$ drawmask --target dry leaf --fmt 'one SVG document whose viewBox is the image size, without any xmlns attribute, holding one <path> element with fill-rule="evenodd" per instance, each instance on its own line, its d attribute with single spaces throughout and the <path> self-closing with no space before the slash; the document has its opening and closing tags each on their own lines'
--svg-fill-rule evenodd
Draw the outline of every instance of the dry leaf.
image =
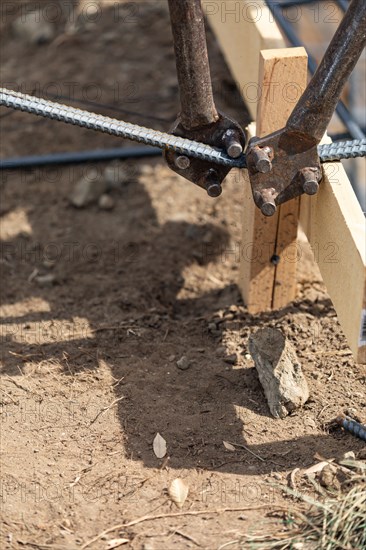
<svg viewBox="0 0 366 550">
<path fill-rule="evenodd" d="M 223 441 L 223 443 L 226 449 L 230 451 L 236 451 L 235 447 L 232 444 L 225 441 Z"/>
<path fill-rule="evenodd" d="M 304 474 L 308 474 L 317 473 L 321 471 L 325 466 L 329 464 L 327 461 L 322 461 L 310 467 L 304 471 Z"/>
<path fill-rule="evenodd" d="M 167 445 L 165 439 L 158 433 L 157 433 L 154 439 L 153 444 L 153 448 L 154 452 L 157 457 L 158 458 L 162 458 L 166 455 L 167 449 Z"/>
<path fill-rule="evenodd" d="M 187 497 L 188 496 L 189 488 L 185 481 L 179 478 L 175 478 L 172 482 L 169 487 L 168 492 L 170 497 L 175 504 L 180 508 L 182 508 Z"/>
<path fill-rule="evenodd" d="M 110 550 L 127 543 L 130 542 L 129 539 L 123 538 L 118 538 L 116 539 L 112 539 L 107 542 L 106 550 Z"/>
<path fill-rule="evenodd" d="M 289 482 L 291 488 L 295 490 L 297 489 L 296 482 L 296 474 L 301 470 L 298 468 L 296 468 L 291 472 Z"/>
</svg>

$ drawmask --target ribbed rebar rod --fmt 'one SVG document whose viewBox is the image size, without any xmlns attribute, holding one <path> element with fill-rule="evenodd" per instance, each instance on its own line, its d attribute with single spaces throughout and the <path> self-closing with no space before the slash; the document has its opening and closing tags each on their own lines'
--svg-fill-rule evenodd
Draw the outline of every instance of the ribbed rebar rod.
<svg viewBox="0 0 366 550">
<path fill-rule="evenodd" d="M 332 161 L 366 156 L 366 138 L 358 140 L 356 140 L 335 142 L 318 146 L 318 150 L 319 156 L 322 162 L 327 162 Z"/>
<path fill-rule="evenodd" d="M 237 159 L 232 159 L 223 151 L 206 144 L 150 129 L 140 126 L 75 108 L 63 105 L 46 100 L 0 88 L 0 105 L 71 124 L 99 131 L 165 149 L 170 149 L 180 153 L 211 162 L 228 166 L 241 168 L 246 166 L 244 154 Z"/>
<path fill-rule="evenodd" d="M 364 441 L 366 441 L 366 426 L 342 414 L 342 415 L 338 416 L 336 420 L 338 424 L 344 428 L 347 431 L 358 437 Z"/>
<path fill-rule="evenodd" d="M 212 146 L 133 124 L 83 110 L 1 88 L 0 89 L 0 104 L 9 108 L 26 112 L 47 118 L 110 134 L 164 149 L 170 149 L 182 154 L 208 161 L 213 163 L 226 165 L 232 168 L 246 168 L 245 154 L 236 159 L 230 158 L 223 150 L 217 149 Z M 319 159 L 323 162 L 366 156 L 366 139 L 338 142 L 318 146 Z"/>
</svg>

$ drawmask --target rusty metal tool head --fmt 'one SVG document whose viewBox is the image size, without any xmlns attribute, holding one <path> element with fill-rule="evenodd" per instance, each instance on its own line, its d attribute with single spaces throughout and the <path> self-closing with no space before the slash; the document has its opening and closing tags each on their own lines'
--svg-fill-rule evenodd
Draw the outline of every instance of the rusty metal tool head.
<svg viewBox="0 0 366 550">
<path fill-rule="evenodd" d="M 224 114 L 217 111 L 214 101 L 212 89 L 207 48 L 203 13 L 200 0 L 169 0 L 169 8 L 173 34 L 177 73 L 180 91 L 181 112 L 171 131 L 175 135 L 211 145 L 220 149 L 225 149 L 230 157 L 237 158 L 241 155 L 245 146 L 245 135 L 239 124 Z M 213 166 L 211 162 L 180 156 L 171 151 L 165 151 L 165 158 L 169 167 L 176 172 L 206 190 L 209 196 L 215 197 L 221 194 L 221 183 L 231 169 L 225 166 Z"/>
<path fill-rule="evenodd" d="M 317 147 L 326 130 L 345 83 L 362 52 L 366 39 L 366 0 L 352 0 L 349 7 L 314 76 L 289 118 L 285 127 L 263 138 L 252 138 L 245 153 L 254 201 L 264 215 L 270 216 L 275 213 L 278 205 L 305 193 L 311 195 L 316 194 L 322 177 L 322 172 Z M 202 9 L 200 0 L 168 0 L 172 25 L 181 103 L 181 112 L 171 132 L 175 135 L 201 142 L 219 148 L 224 148 L 229 156 L 236 158 L 241 155 L 245 144 L 244 132 L 235 121 L 217 111 L 213 98 Z M 213 165 L 205 160 L 195 159 L 166 151 L 165 158 L 171 169 L 205 189 L 210 196 L 217 197 L 221 192 L 221 183 L 231 168 L 224 166 Z"/>
<path fill-rule="evenodd" d="M 286 127 L 263 138 L 253 138 L 248 145 L 246 156 L 249 175 L 254 201 L 264 215 L 269 216 L 274 214 L 278 205 L 304 193 L 311 195 L 316 194 L 322 177 L 322 172 L 317 147 L 325 132 L 335 109 L 344 85 L 362 52 L 366 42 L 366 0 L 353 0 L 331 42 L 314 76 L 288 119 Z"/>
</svg>

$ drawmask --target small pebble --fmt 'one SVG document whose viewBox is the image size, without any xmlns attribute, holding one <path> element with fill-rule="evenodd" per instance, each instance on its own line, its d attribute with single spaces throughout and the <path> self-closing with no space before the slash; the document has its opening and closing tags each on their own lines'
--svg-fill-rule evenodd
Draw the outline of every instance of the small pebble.
<svg viewBox="0 0 366 550">
<path fill-rule="evenodd" d="M 358 451 L 357 455 L 357 459 L 360 460 L 366 460 L 366 447 L 362 448 L 364 449 L 360 449 L 360 451 Z"/>
<path fill-rule="evenodd" d="M 212 231 L 209 230 L 203 235 L 202 242 L 206 244 L 208 244 L 212 242 L 213 240 L 213 235 Z"/>
<path fill-rule="evenodd" d="M 149 164 L 144 164 L 140 167 L 140 171 L 141 175 L 145 176 L 149 176 L 154 172 L 154 168 Z"/>
<path fill-rule="evenodd" d="M 69 198 L 72 205 L 78 208 L 82 208 L 94 202 L 97 202 L 106 189 L 106 181 L 100 176 L 96 170 L 91 170 L 77 182 Z"/>
<path fill-rule="evenodd" d="M 55 36 L 56 29 L 53 23 L 47 21 L 42 10 L 35 10 L 24 13 L 14 20 L 12 24 L 12 31 L 16 37 L 32 45 L 39 45 L 50 42 Z"/>
<path fill-rule="evenodd" d="M 234 317 L 234 313 L 230 312 L 229 312 L 225 314 L 225 320 L 233 320 L 235 316 Z"/>
<path fill-rule="evenodd" d="M 56 281 L 56 279 L 55 275 L 50 273 L 50 274 L 43 275 L 39 275 L 34 278 L 38 285 L 42 287 L 49 287 L 54 285 Z"/>
<path fill-rule="evenodd" d="M 101 37 L 104 43 L 112 42 L 118 38 L 118 34 L 112 31 L 113 32 L 105 32 Z"/>
<path fill-rule="evenodd" d="M 229 364 L 234 365 L 237 363 L 237 354 L 232 354 L 228 356 L 227 355 L 224 359 L 224 363 L 225 362 Z"/>
<path fill-rule="evenodd" d="M 62 523 L 66 528 L 70 529 L 72 527 L 72 523 L 71 523 L 70 519 L 66 518 L 64 518 L 62 522 Z"/>
<path fill-rule="evenodd" d="M 181 370 L 187 370 L 190 366 L 190 361 L 187 356 L 182 356 L 176 363 L 177 367 Z"/>
<path fill-rule="evenodd" d="M 103 210 L 111 210 L 113 209 L 115 205 L 115 201 L 114 200 L 111 196 L 107 194 L 103 194 L 99 199 L 98 204 L 99 208 Z"/>
<path fill-rule="evenodd" d="M 305 418 L 304 419 L 304 425 L 311 428 L 316 429 L 317 427 L 317 425 L 313 418 L 307 417 Z"/>
<path fill-rule="evenodd" d="M 197 239 L 199 236 L 199 227 L 193 224 L 189 224 L 185 231 L 185 237 L 189 239 Z"/>
<path fill-rule="evenodd" d="M 107 185 L 107 188 L 112 189 L 117 189 L 122 187 L 123 185 L 129 183 L 130 177 L 124 166 L 117 164 L 112 164 L 105 169 L 104 174 L 104 178 Z"/>
<path fill-rule="evenodd" d="M 56 264 L 56 260 L 46 258 L 46 259 L 43 260 L 42 265 L 47 269 L 52 269 L 55 265 Z"/>
<path fill-rule="evenodd" d="M 339 486 L 339 482 L 336 476 L 336 472 L 334 468 L 335 467 L 330 464 L 328 464 L 319 472 L 318 476 L 318 480 L 320 484 L 324 487 L 331 488 L 336 488 L 336 490 Z"/>
</svg>

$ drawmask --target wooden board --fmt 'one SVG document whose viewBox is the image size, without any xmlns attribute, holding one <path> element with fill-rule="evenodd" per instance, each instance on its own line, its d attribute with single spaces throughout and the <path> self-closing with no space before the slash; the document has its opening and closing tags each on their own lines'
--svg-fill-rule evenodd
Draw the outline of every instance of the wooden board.
<svg viewBox="0 0 366 550">
<path fill-rule="evenodd" d="M 273 21 L 273 17 L 264 0 L 249 1 L 251 0 L 213 2 L 202 0 L 203 9 L 211 27 L 218 38 L 223 54 L 253 119 L 256 120 L 257 104 L 261 91 L 258 87 L 259 53 L 262 49 L 277 48 L 284 48 L 286 44 L 277 25 Z"/>
<path fill-rule="evenodd" d="M 360 363 L 366 363 L 366 224 L 365 217 L 345 171 L 341 163 L 328 163 L 323 165 L 325 176 L 320 186 L 319 191 L 314 197 L 301 196 L 300 221 L 313 250 L 315 260 L 319 266 L 322 277 L 335 309 L 341 326 L 356 360 Z"/>
</svg>

